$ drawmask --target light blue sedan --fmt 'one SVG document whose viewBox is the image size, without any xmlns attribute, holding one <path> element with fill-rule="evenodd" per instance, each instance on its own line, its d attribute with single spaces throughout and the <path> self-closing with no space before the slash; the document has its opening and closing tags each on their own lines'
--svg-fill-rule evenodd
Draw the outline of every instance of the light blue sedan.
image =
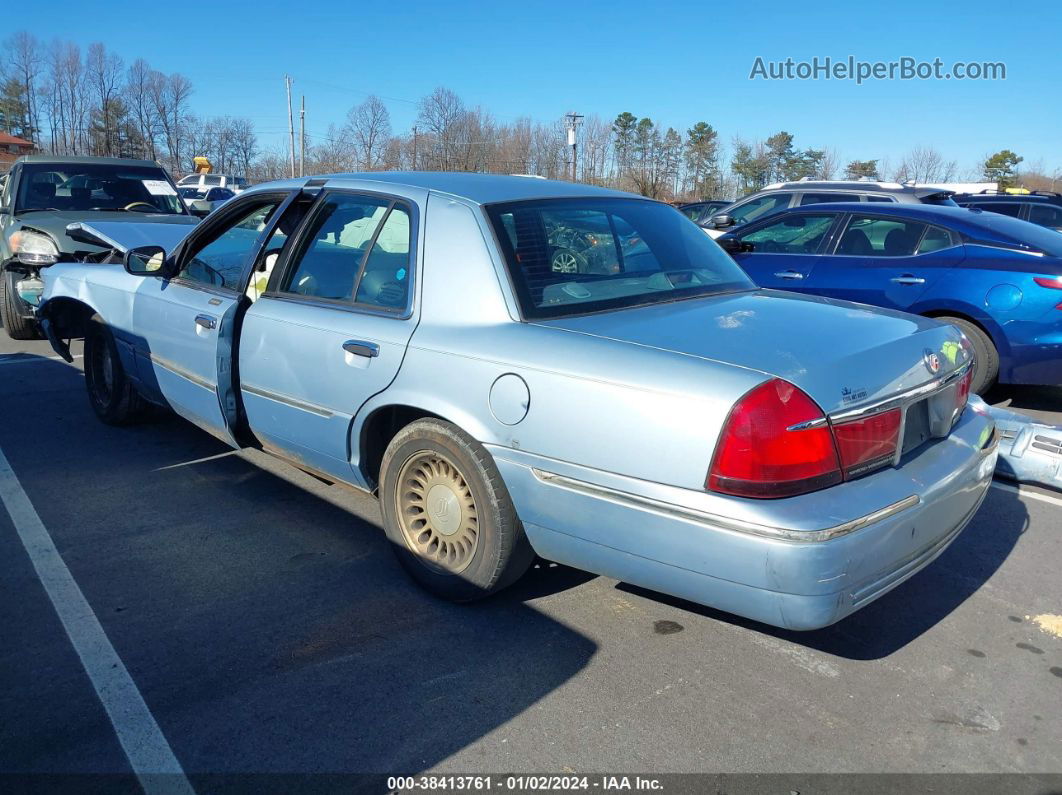
<svg viewBox="0 0 1062 795">
<path fill-rule="evenodd" d="M 993 421 L 967 401 L 972 361 L 969 343 L 956 328 L 932 320 L 828 299 L 758 289 L 723 251 L 677 210 L 655 201 L 605 189 L 519 177 L 433 173 L 375 173 L 294 180 L 258 186 L 229 201 L 180 241 L 122 222 L 78 229 L 126 252 L 123 265 L 64 263 L 49 267 L 38 321 L 58 352 L 68 357 L 67 339 L 84 336 L 86 384 L 92 408 L 104 423 L 128 423 L 149 403 L 163 404 L 236 447 L 258 447 L 316 475 L 379 494 L 386 533 L 404 569 L 435 594 L 463 602 L 491 593 L 518 579 L 536 555 L 779 626 L 805 630 L 829 625 L 893 588 L 935 559 L 975 515 L 997 463 Z M 556 249 L 576 238 L 594 249 L 593 268 L 564 268 Z"/>
</svg>

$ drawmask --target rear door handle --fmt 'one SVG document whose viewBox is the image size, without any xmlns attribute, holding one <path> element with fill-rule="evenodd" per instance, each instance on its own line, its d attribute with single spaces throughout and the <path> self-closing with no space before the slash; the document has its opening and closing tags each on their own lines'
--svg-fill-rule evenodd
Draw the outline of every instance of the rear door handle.
<svg viewBox="0 0 1062 795">
<path fill-rule="evenodd" d="M 208 330 L 212 330 L 216 328 L 217 322 L 215 318 L 204 314 L 196 315 L 195 322 L 196 324 L 201 327 Z"/>
<path fill-rule="evenodd" d="M 351 354 L 368 358 L 373 358 L 379 356 L 379 346 L 372 342 L 357 340 L 349 340 L 342 345 L 343 349 L 347 352 Z"/>
<path fill-rule="evenodd" d="M 909 274 L 905 274 L 901 276 L 892 278 L 890 281 L 894 283 L 906 285 L 919 285 L 925 283 L 925 279 Z"/>
<path fill-rule="evenodd" d="M 773 275 L 778 278 L 794 280 L 799 280 L 805 278 L 803 273 L 798 272 L 791 270 L 787 270 L 789 271 L 777 272 Z"/>
</svg>

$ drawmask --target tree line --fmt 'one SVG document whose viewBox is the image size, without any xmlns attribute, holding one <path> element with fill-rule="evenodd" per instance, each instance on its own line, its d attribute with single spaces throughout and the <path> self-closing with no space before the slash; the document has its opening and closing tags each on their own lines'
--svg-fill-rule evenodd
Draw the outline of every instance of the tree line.
<svg viewBox="0 0 1062 795">
<path fill-rule="evenodd" d="M 375 95 L 350 108 L 344 119 L 329 124 L 325 136 L 311 136 L 305 155 L 306 174 L 367 170 L 442 170 L 532 174 L 630 190 L 655 198 L 735 198 L 773 182 L 803 179 L 863 178 L 926 182 L 987 179 L 1004 186 L 1018 182 L 1016 167 L 1023 160 L 1008 149 L 987 157 L 975 168 L 961 173 L 956 163 L 931 147 L 916 147 L 893 164 L 886 158 L 844 161 L 832 148 L 799 145 L 794 135 L 784 130 L 757 141 L 734 136 L 726 144 L 708 121 L 699 121 L 683 131 L 625 110 L 610 121 L 591 114 L 582 119 L 577 132 L 577 157 L 573 165 L 564 118 L 545 122 L 524 118 L 502 122 L 482 107 L 470 107 L 449 88 L 439 87 L 418 101 L 416 122 L 410 131 L 395 132 L 386 103 Z M 256 182 L 290 176 L 291 158 L 287 146 L 262 147 L 252 121 L 241 117 L 196 115 L 192 82 L 180 73 L 164 74 L 139 57 L 130 63 L 101 43 L 90 44 L 83 53 L 75 43 L 56 41 L 46 45 L 25 30 L 11 35 L 0 47 L 0 129 L 33 142 L 39 150 L 54 153 L 146 158 L 159 161 L 177 177 L 192 170 L 194 156 L 207 156 L 218 172 L 246 176 Z M 1049 179 L 1041 166 L 1028 169 L 1025 175 Z"/>
</svg>

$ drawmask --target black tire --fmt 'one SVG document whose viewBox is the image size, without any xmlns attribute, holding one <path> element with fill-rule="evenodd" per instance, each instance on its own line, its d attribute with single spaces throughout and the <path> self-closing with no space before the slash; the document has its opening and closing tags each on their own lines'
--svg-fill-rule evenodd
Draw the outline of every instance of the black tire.
<svg viewBox="0 0 1062 795">
<path fill-rule="evenodd" d="M 24 340 L 41 339 L 43 336 L 32 319 L 28 320 L 22 317 L 22 303 L 15 288 L 16 274 L 9 272 L 1 272 L 0 277 L 0 319 L 8 335 L 14 340 Z"/>
<path fill-rule="evenodd" d="M 380 497 L 385 532 L 400 563 L 409 575 L 431 593 L 454 602 L 473 601 L 501 590 L 521 577 L 534 560 L 534 554 L 515 511 L 511 498 L 491 457 L 478 443 L 454 425 L 433 417 L 412 422 L 398 432 L 388 445 L 381 464 Z M 415 552 L 407 536 L 410 506 L 406 495 L 406 526 L 400 516 L 399 499 L 400 480 L 408 467 L 433 456 L 453 467 L 467 487 L 465 495 L 473 500 L 476 540 L 463 569 L 458 572 L 447 570 L 426 555 Z M 467 509 L 464 515 L 458 509 L 459 523 L 466 523 Z M 429 521 L 427 511 L 422 510 L 423 521 Z M 430 528 L 421 532 L 428 535 L 436 532 Z M 429 503 L 428 492 L 424 496 L 425 507 Z M 414 483 L 407 474 L 405 483 Z M 443 538 L 437 532 L 433 538 Z"/>
<path fill-rule="evenodd" d="M 990 337 L 979 327 L 970 321 L 960 318 L 945 316 L 936 319 L 956 325 L 969 340 L 973 348 L 974 358 L 973 378 L 971 384 L 971 392 L 980 395 L 985 394 L 996 382 L 999 370 L 999 354 Z"/>
<path fill-rule="evenodd" d="M 86 387 L 90 404 L 99 419 L 106 424 L 119 426 L 132 423 L 142 418 L 147 412 L 148 405 L 138 393 L 124 371 L 112 333 L 98 313 L 90 319 L 87 327 L 84 348 L 84 366 Z"/>
</svg>

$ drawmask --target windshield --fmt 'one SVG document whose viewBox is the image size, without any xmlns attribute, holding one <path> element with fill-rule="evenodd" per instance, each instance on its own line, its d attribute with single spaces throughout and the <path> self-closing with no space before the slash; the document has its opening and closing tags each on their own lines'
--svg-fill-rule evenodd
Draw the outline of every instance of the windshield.
<svg viewBox="0 0 1062 795">
<path fill-rule="evenodd" d="M 205 199 L 206 191 L 198 188 L 190 187 L 178 187 L 178 194 L 185 199 Z"/>
<path fill-rule="evenodd" d="M 648 199 L 579 199 L 526 201 L 486 207 L 501 246 L 525 318 L 555 317 L 755 288 L 743 271 L 703 231 L 672 207 Z"/>
<path fill-rule="evenodd" d="M 121 164 L 45 163 L 31 163 L 23 165 L 15 208 L 16 213 L 36 210 L 91 211 L 123 211 L 146 213 L 185 214 L 185 210 L 169 177 L 162 168 L 129 166 Z"/>
</svg>

